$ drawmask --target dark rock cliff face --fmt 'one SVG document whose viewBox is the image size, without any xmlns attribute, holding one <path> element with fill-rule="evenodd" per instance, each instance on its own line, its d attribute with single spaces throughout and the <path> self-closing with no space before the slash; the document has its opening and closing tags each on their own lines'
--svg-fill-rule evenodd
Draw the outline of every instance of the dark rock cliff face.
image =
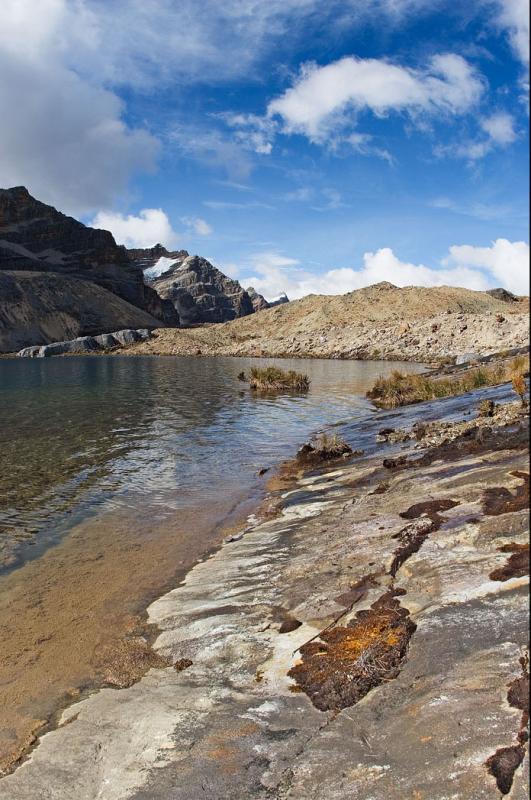
<svg viewBox="0 0 531 800">
<path fill-rule="evenodd" d="M 6 296 L 0 298 L 5 324 L 10 318 L 17 319 L 17 342 L 24 340 L 24 332 L 19 328 L 25 314 L 30 314 L 33 325 L 28 325 L 27 340 L 23 344 L 33 344 L 31 337 L 35 331 L 36 318 L 36 276 L 41 273 L 53 273 L 56 277 L 53 282 L 53 295 L 59 297 L 61 290 L 59 278 L 75 278 L 98 286 L 129 304 L 131 320 L 127 320 L 126 308 L 121 309 L 121 324 L 131 327 L 138 327 L 137 310 L 144 312 L 144 325 L 149 314 L 151 327 L 161 324 L 178 325 L 180 321 L 173 305 L 161 299 L 153 289 L 145 284 L 142 270 L 131 260 L 126 249 L 116 244 L 111 232 L 90 228 L 32 197 L 24 186 L 0 190 L 0 273 L 8 271 L 14 276 L 19 273 L 32 273 L 19 284 L 27 294 L 18 300 L 26 310 L 19 315 Z M 91 315 L 101 323 L 101 331 L 116 329 L 117 321 L 107 317 L 115 307 L 106 295 L 91 292 L 90 297 L 102 305 Z M 69 284 L 65 283 L 64 292 L 70 299 L 69 317 L 80 331 L 93 326 L 86 321 L 87 303 L 78 304 Z M 53 300 L 51 293 L 48 299 L 46 324 L 52 323 L 55 331 Z M 57 310 L 59 320 L 65 312 L 63 303 L 61 311 Z M 41 326 L 41 338 L 45 335 Z"/>
<path fill-rule="evenodd" d="M 117 245 L 111 233 L 103 230 L 93 229 L 33 198 L 23 186 L 0 191 L 0 269 L 41 271 L 72 275 L 96 283 L 138 307 L 144 308 L 144 284 L 142 272 L 132 264 L 124 247 Z"/>
<path fill-rule="evenodd" d="M 267 300 L 252 287 L 248 287 L 246 290 L 251 300 L 255 312 L 269 308 L 270 306 Z"/>
<path fill-rule="evenodd" d="M 171 300 L 178 312 L 182 323 L 189 325 L 207 322 L 214 323 L 223 322 L 254 313 L 253 304 L 248 294 L 238 282 L 227 277 L 203 257 L 189 256 L 161 276 L 153 280 L 151 284 L 162 298 Z"/>
<path fill-rule="evenodd" d="M 143 271 L 152 267 L 162 258 L 170 259 L 175 262 L 181 262 L 190 255 L 187 250 L 169 251 L 159 243 L 151 248 L 130 248 L 127 250 L 130 260 Z"/>
<path fill-rule="evenodd" d="M 501 287 L 492 289 L 486 290 L 486 294 L 487 294 L 499 300 L 510 303 L 517 302 L 519 298 L 511 292 Z"/>
<path fill-rule="evenodd" d="M 268 301 L 252 287 L 248 287 L 246 290 L 250 297 L 255 311 L 258 311 L 270 308 L 290 302 L 286 294 L 282 293 L 278 298 Z"/>
<path fill-rule="evenodd" d="M 161 322 L 147 312 L 129 303 L 95 283 L 70 276 L 49 272 L 18 271 L 0 270 L 0 352 L 12 352 L 31 345 L 44 345 L 52 342 L 111 332 L 121 328 L 145 328 L 152 329 L 161 326 Z"/>
</svg>

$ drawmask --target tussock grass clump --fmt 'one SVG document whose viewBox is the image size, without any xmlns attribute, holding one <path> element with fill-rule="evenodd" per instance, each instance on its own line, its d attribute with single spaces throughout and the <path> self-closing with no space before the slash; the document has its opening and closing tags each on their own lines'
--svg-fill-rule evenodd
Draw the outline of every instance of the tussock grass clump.
<svg viewBox="0 0 531 800">
<path fill-rule="evenodd" d="M 479 417 L 490 417 L 494 416 L 496 405 L 493 400 L 483 399 L 478 405 L 477 413 Z"/>
<path fill-rule="evenodd" d="M 379 377 L 372 389 L 367 392 L 367 397 L 375 402 L 380 407 L 390 408 L 462 394 L 485 386 L 496 385 L 514 379 L 516 374 L 521 374 L 523 379 L 524 370 L 529 371 L 529 357 L 518 356 L 508 362 L 495 364 L 491 366 L 480 366 L 467 370 L 460 374 L 453 376 L 435 377 L 419 374 L 404 374 L 396 370 L 387 378 Z"/>
<path fill-rule="evenodd" d="M 306 374 L 300 373 L 293 370 L 286 371 L 276 367 L 271 366 L 263 368 L 253 367 L 250 372 L 250 388 L 259 391 L 285 391 L 308 392 L 310 385 L 310 379 Z"/>
<path fill-rule="evenodd" d="M 524 374 L 521 372 L 515 372 L 512 376 L 512 387 L 514 391 L 520 398 L 522 405 L 526 406 L 526 401 L 525 396 L 527 389 Z"/>
<path fill-rule="evenodd" d="M 337 458 L 352 453 L 352 449 L 344 439 L 339 435 L 337 433 L 331 434 L 324 432 L 318 438 L 315 443 L 315 451 L 322 459 L 328 459 Z"/>
<path fill-rule="evenodd" d="M 340 436 L 337 433 L 331 434 L 324 432 L 313 442 L 307 443 L 300 448 L 297 455 L 298 461 L 316 463 L 341 458 L 353 454 L 353 451 L 349 444 Z"/>
</svg>

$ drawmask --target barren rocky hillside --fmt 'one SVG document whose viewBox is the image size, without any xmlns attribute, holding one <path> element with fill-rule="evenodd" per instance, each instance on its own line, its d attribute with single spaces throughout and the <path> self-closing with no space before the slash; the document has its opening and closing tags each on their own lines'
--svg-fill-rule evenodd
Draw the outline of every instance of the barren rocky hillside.
<svg viewBox="0 0 531 800">
<path fill-rule="evenodd" d="M 311 296 L 221 325 L 184 330 L 159 330 L 152 341 L 133 346 L 135 352 L 170 354 L 206 354 L 253 356 L 283 356 L 427 360 L 458 356 L 470 352 L 486 353 L 527 344 L 529 335 L 528 298 L 501 300 L 487 293 L 452 287 L 412 287 L 398 288 L 388 283 L 381 283 L 345 295 L 333 296 Z"/>
</svg>

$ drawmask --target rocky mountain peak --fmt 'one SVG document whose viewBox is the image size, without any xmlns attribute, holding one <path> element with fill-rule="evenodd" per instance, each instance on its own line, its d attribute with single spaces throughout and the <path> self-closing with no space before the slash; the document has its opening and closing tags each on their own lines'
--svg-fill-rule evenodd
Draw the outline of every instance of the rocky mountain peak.
<svg viewBox="0 0 531 800">
<path fill-rule="evenodd" d="M 172 301 L 179 314 L 183 324 L 196 324 L 204 322 L 223 322 L 251 314 L 255 311 L 251 298 L 238 282 L 228 277 L 206 259 L 200 256 L 187 254 L 185 258 L 172 265 L 159 277 L 153 277 L 151 284 L 161 297 Z"/>
</svg>

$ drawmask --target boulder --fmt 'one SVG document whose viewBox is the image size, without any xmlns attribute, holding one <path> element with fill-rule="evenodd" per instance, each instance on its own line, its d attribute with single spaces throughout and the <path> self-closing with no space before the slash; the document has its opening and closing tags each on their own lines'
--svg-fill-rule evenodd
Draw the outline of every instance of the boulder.
<svg viewBox="0 0 531 800">
<path fill-rule="evenodd" d="M 95 351 L 102 349 L 94 337 L 86 336 L 67 341 L 57 342 L 40 347 L 36 357 L 40 358 L 71 353 L 81 353 Z"/>
<path fill-rule="evenodd" d="M 106 349 L 112 348 L 118 346 L 119 342 L 112 333 L 107 334 L 102 334 L 94 337 L 95 340 L 101 348 Z"/>
<path fill-rule="evenodd" d="M 41 346 L 37 345 L 36 346 L 32 346 L 21 349 L 18 353 L 18 357 L 36 357 L 38 354 Z"/>
<path fill-rule="evenodd" d="M 142 340 L 145 338 L 136 330 L 130 329 L 126 329 L 112 333 L 113 337 L 119 344 L 123 346 L 131 344 Z"/>
</svg>

